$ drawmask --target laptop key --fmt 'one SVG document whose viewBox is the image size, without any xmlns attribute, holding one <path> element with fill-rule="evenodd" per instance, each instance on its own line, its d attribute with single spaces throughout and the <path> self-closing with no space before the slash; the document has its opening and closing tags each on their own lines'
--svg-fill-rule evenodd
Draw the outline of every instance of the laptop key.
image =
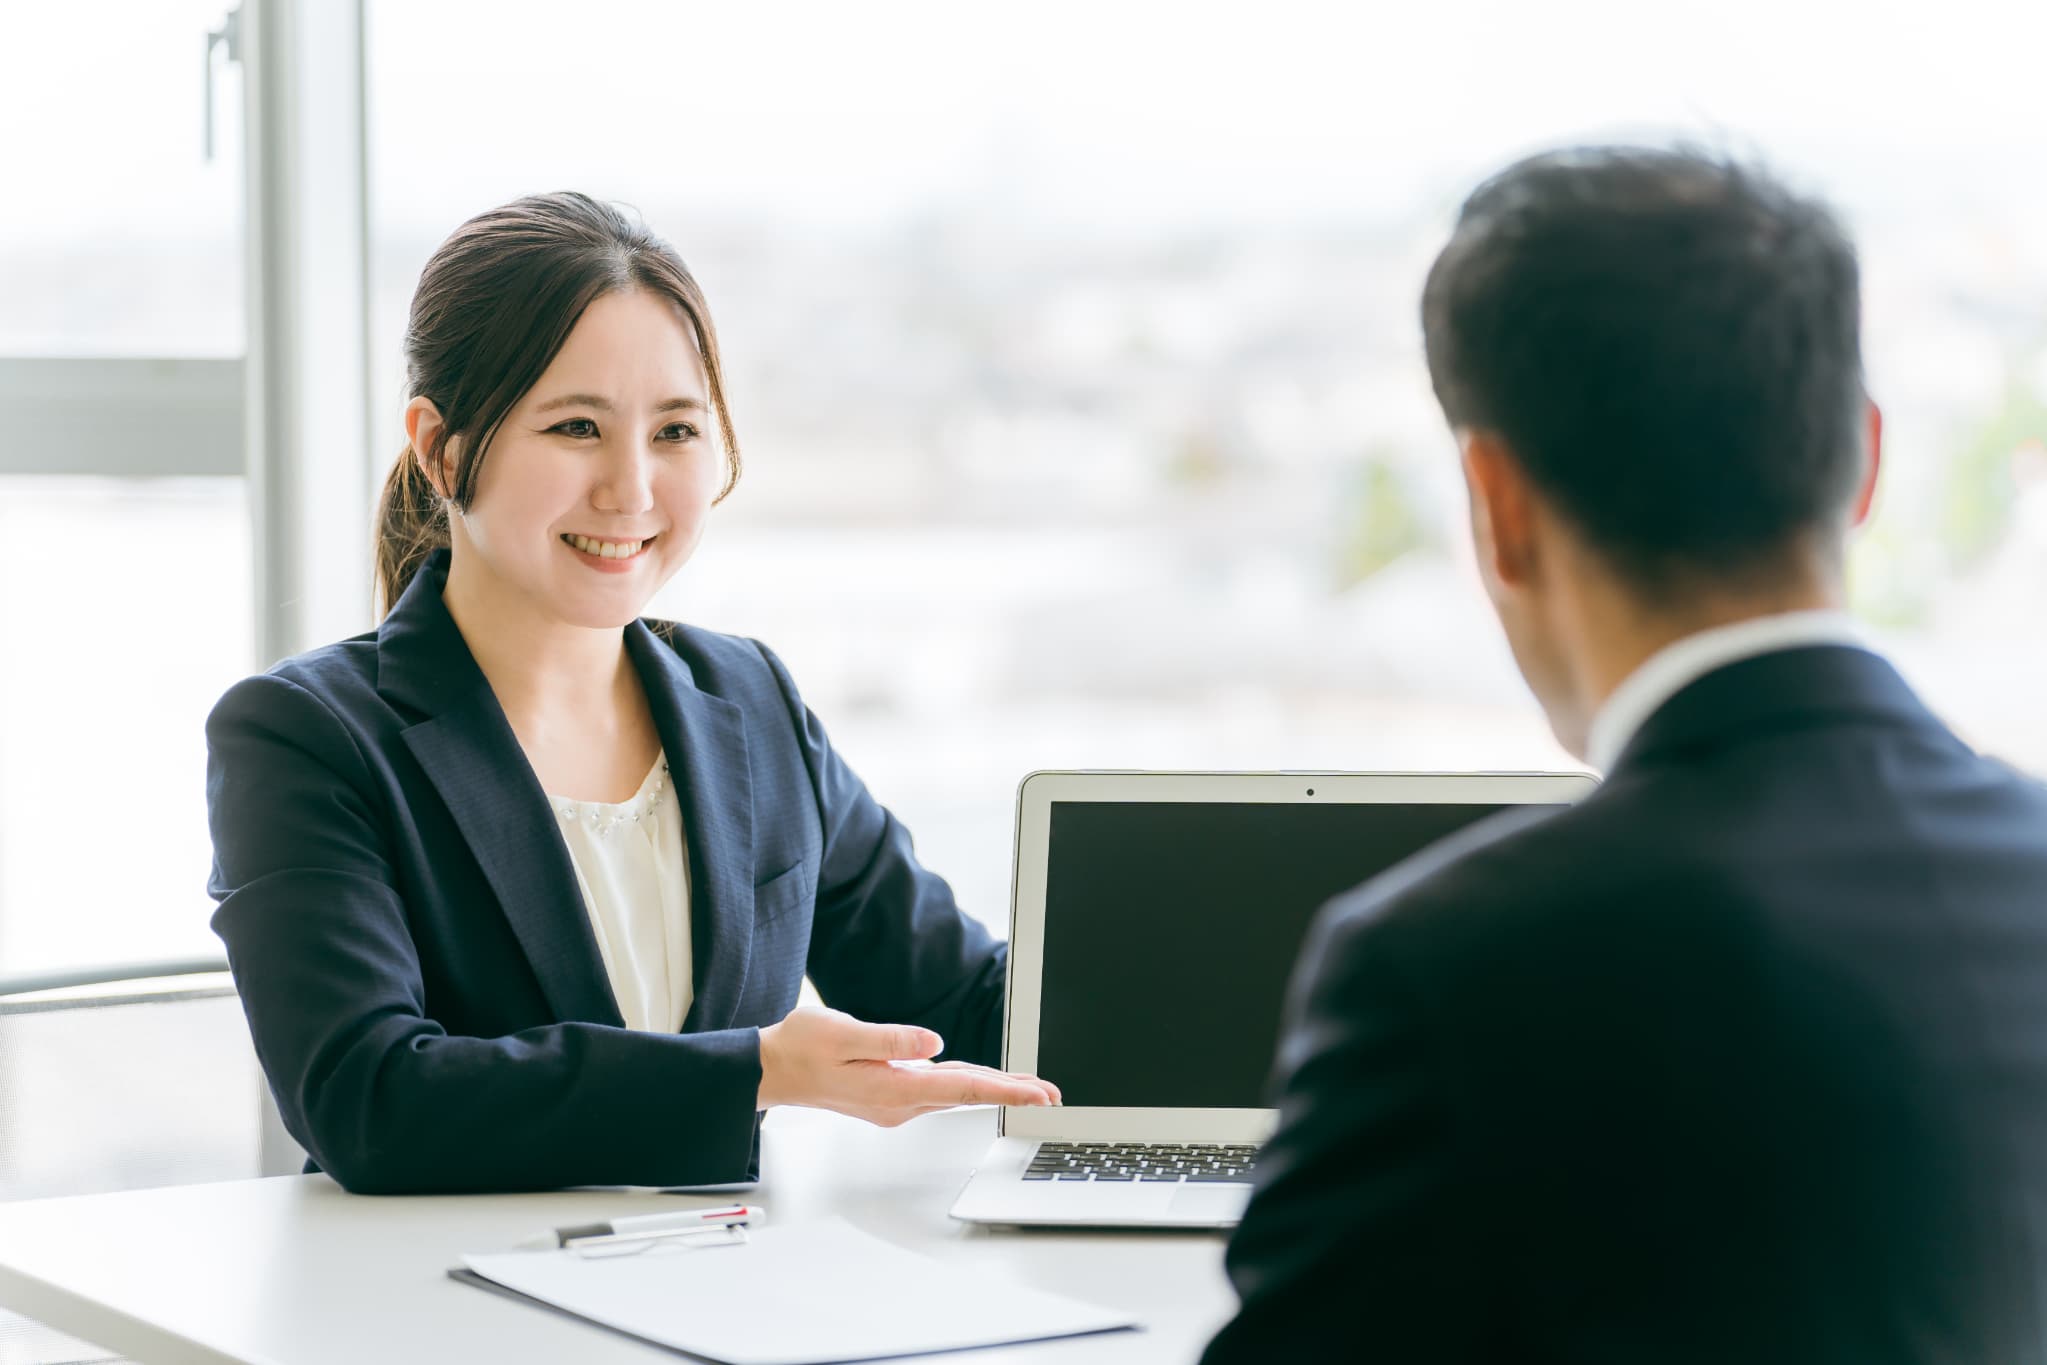
<svg viewBox="0 0 2047 1365">
<path fill-rule="evenodd" d="M 1074 1171 L 1062 1171 L 1056 1174 L 1054 1178 L 1060 1181 L 1088 1181 L 1093 1173 L 1083 1170 Z"/>
</svg>

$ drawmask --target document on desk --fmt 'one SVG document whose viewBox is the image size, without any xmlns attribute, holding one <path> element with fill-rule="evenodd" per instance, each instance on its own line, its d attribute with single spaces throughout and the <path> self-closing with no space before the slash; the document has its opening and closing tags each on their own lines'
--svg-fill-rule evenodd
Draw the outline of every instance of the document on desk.
<svg viewBox="0 0 2047 1365">
<path fill-rule="evenodd" d="M 653 1249 L 640 1255 L 586 1258 L 569 1249 L 465 1255 L 462 1263 L 472 1275 L 523 1298 L 666 1347 L 731 1365 L 833 1365 L 1130 1329 L 1138 1323 L 1124 1315 L 909 1252 L 836 1219 L 755 1230 L 743 1246 Z"/>
</svg>

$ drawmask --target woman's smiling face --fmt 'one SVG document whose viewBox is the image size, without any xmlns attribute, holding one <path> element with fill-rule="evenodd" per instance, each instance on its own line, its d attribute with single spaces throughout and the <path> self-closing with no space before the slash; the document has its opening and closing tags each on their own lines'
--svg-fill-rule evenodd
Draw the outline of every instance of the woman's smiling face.
<svg viewBox="0 0 2047 1365">
<path fill-rule="evenodd" d="M 684 313 L 660 295 L 631 289 L 603 294 L 588 306 L 542 376 L 509 412 L 478 469 L 470 506 L 451 515 L 452 576 L 458 573 L 492 595 L 519 600 L 551 621 L 593 628 L 618 628 L 638 617 L 653 594 L 687 562 L 700 540 L 724 470 L 704 367 Z"/>
</svg>

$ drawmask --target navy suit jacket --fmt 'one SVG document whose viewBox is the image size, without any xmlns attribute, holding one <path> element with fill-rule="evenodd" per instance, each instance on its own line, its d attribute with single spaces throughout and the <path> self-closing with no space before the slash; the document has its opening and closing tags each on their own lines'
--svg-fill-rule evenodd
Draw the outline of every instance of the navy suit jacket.
<svg viewBox="0 0 2047 1365">
<path fill-rule="evenodd" d="M 446 551 L 425 566 L 377 631 L 296 657 L 232 687 L 207 720 L 214 927 L 225 942 L 259 1057 L 288 1129 L 316 1163 L 353 1191 L 511 1190 L 585 1184 L 715 1184 L 757 1177 L 758 1030 L 793 1009 L 806 972 L 829 1004 L 866 1019 L 925 1025 L 946 1039 L 948 1057 L 993 1064 L 999 1058 L 1006 948 L 960 912 L 946 884 L 915 861 L 908 832 L 870 796 L 803 705 L 779 659 L 755 641 L 637 621 L 624 634 L 672 768 L 688 841 L 695 997 L 680 1035 L 624 1029 L 554 814 L 493 693 L 442 601 Z"/>
<path fill-rule="evenodd" d="M 1566 1362 L 2033 1365 L 2047 1353 L 2047 792 L 1959 742 L 1874 654 L 1816 646 L 1739 661 L 1693 682 L 1648 719 L 1598 791 L 1563 813 L 1507 816 L 1457 835 L 1326 909 L 1296 971 L 1278 1067 L 1280 1126 L 1259 1160 L 1253 1198 L 1226 1258 L 1243 1307 L 1207 1351 L 1207 1365 L 1257 1361 Z"/>
</svg>

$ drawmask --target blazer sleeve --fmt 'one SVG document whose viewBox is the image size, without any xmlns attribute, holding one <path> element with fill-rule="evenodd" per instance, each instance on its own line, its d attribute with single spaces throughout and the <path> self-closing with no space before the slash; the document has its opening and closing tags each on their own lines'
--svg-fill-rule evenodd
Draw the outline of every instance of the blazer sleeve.
<svg viewBox="0 0 2047 1365">
<path fill-rule="evenodd" d="M 452 1036 L 427 1013 L 419 958 L 386 849 L 396 822 L 377 799 L 358 743 L 322 699 L 287 678 L 264 674 L 235 685 L 208 717 L 207 795 L 215 857 L 209 890 L 219 903 L 212 925 L 225 943 L 258 1054 L 287 1128 L 321 1167 L 353 1192 L 386 1193 L 538 1189 L 580 1184 L 678 1185 L 737 1181 L 753 1177 L 759 1068 L 757 1029 L 665 1036 L 579 1022 L 540 1026 L 502 1037 Z"/>
<path fill-rule="evenodd" d="M 823 846 L 807 972 L 825 1002 L 863 1019 L 919 1025 L 936 1031 L 946 1042 L 942 1057 L 993 1066 L 1000 1064 L 1007 947 L 959 909 L 948 883 L 917 862 L 908 830 L 874 798 L 828 740 L 820 723 L 802 702 L 784 665 L 768 648 L 755 642 L 773 673 L 792 718 L 817 796 Z"/>
<path fill-rule="evenodd" d="M 1482 1313 L 1473 1302 L 1480 1248 L 1463 1227 L 1445 1087 L 1418 1004 L 1373 933 L 1370 904 L 1333 902 L 1306 943 L 1290 996 L 1276 1073 L 1280 1124 L 1258 1159 L 1252 1201 L 1226 1252 L 1226 1269 L 1241 1298 L 1240 1310 L 1208 1347 L 1202 1365 L 1291 1360 L 1475 1361 L 1486 1358 L 1476 1345 Z"/>
</svg>

